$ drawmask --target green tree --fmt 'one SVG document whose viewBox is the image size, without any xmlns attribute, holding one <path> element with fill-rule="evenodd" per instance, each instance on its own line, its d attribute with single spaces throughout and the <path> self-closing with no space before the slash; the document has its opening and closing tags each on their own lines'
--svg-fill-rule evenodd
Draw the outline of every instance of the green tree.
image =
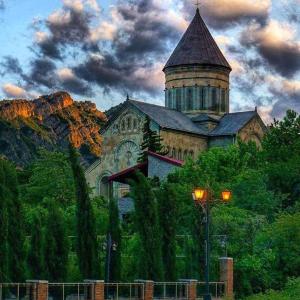
<svg viewBox="0 0 300 300">
<path fill-rule="evenodd" d="M 157 202 L 150 183 L 148 179 L 142 174 L 138 172 L 135 180 L 131 182 L 132 187 L 131 192 L 131 196 L 134 200 L 135 210 L 135 218 L 136 230 L 139 236 L 141 248 L 140 251 L 139 264 L 140 264 L 139 268 L 140 276 L 148 280 L 155 280 L 157 281 L 162 280 L 163 276 L 162 256 L 161 247 L 161 234 L 158 217 L 157 206 Z"/>
<path fill-rule="evenodd" d="M 109 282 L 116 282 L 120 281 L 121 277 L 121 231 L 119 219 L 119 214 L 117 202 L 114 200 L 110 200 L 109 205 L 109 221 L 107 233 L 107 241 L 111 243 L 110 253 L 109 252 L 109 248 L 107 248 L 106 267 L 106 274 L 105 278 L 107 278 Z M 106 245 L 109 247 L 110 245 Z"/>
<path fill-rule="evenodd" d="M 281 193 L 287 196 L 283 204 L 283 208 L 291 207 L 295 205 L 296 201 L 300 201 L 300 133 L 300 115 L 293 111 L 289 110 L 286 115 L 281 121 L 275 120 L 274 122 L 265 136 L 263 142 L 263 150 L 264 158 L 267 163 L 264 168 L 269 179 L 268 184 L 271 189 L 277 193 Z"/>
<path fill-rule="evenodd" d="M 36 210 L 32 215 L 31 226 L 31 234 L 30 247 L 28 257 L 28 264 L 30 271 L 31 278 L 38 279 L 44 279 L 45 269 L 44 246 L 44 231 L 43 226 L 40 215 L 40 211 Z"/>
<path fill-rule="evenodd" d="M 162 139 L 156 131 L 151 129 L 151 122 L 150 117 L 146 116 L 143 129 L 143 141 L 140 148 L 141 149 L 141 153 L 139 155 L 138 162 L 143 162 L 147 160 L 148 154 L 147 156 L 147 151 L 151 151 L 157 153 L 161 155 L 166 155 L 168 152 L 164 147 L 162 144 Z"/>
<path fill-rule="evenodd" d="M 8 265 L 8 257 L 9 257 L 8 253 L 9 249 L 8 244 L 8 205 L 6 197 L 6 191 L 5 187 L 1 184 L 0 185 L 0 242 L 1 240 L 0 247 L 0 282 L 8 282 L 9 280 Z M 2 172 L 1 168 L 0 172 Z"/>
<path fill-rule="evenodd" d="M 158 202 L 158 209 L 159 219 L 162 235 L 162 257 L 164 268 L 164 279 L 167 281 L 176 281 L 177 278 L 176 273 L 176 233 L 178 209 L 176 198 L 176 194 L 174 188 L 171 184 L 164 184 L 161 188 L 157 194 Z"/>
<path fill-rule="evenodd" d="M 262 231 L 258 235 L 256 243 L 256 250 L 258 254 L 264 250 L 268 251 L 274 255 L 273 274 L 272 288 L 279 288 L 284 285 L 288 277 L 297 277 L 300 273 L 300 259 L 299 255 L 300 251 L 300 212 L 293 214 L 282 213 L 284 214 L 279 215 L 275 222 L 270 224 Z"/>
<path fill-rule="evenodd" d="M 68 260 L 69 246 L 69 242 L 65 226 L 64 218 L 63 214 L 61 210 L 54 200 L 49 199 L 48 203 L 48 214 L 45 231 L 45 245 L 44 249 L 45 265 L 46 276 L 49 281 L 64 282 L 67 276 Z"/>
<path fill-rule="evenodd" d="M 38 159 L 32 165 L 30 172 L 29 182 L 22 187 L 24 191 L 22 197 L 26 202 L 34 205 L 41 204 L 44 198 L 50 197 L 55 200 L 56 200 L 59 205 L 66 207 L 75 202 L 75 188 L 70 163 L 66 154 L 59 152 L 51 152 L 44 150 L 40 150 Z"/>
<path fill-rule="evenodd" d="M 24 278 L 25 266 L 24 236 L 23 227 L 24 217 L 23 215 L 22 204 L 19 198 L 17 176 L 15 168 L 10 162 L 0 159 L 0 173 L 1 199 L 1 210 L 2 214 L 1 221 L 2 235 L 1 241 L 3 241 L 3 250 L 1 251 L 3 256 L 3 267 L 7 269 L 6 277 L 12 281 L 16 282 L 20 281 Z M 7 251 L 7 250 L 10 256 L 6 257 Z"/>
<path fill-rule="evenodd" d="M 100 267 L 97 249 L 98 248 L 97 237 L 95 226 L 95 218 L 89 194 L 89 189 L 85 179 L 83 170 L 79 163 L 78 155 L 75 149 L 70 144 L 69 149 L 69 155 L 73 173 L 76 190 L 77 204 L 77 252 L 79 263 L 79 267 L 83 278 L 99 278 Z"/>
<path fill-rule="evenodd" d="M 236 206 L 250 210 L 261 215 L 265 215 L 270 221 L 274 218 L 276 213 L 280 210 L 281 206 L 282 198 L 280 195 L 276 195 L 273 191 L 268 190 L 267 183 L 267 176 L 261 171 L 249 169 L 242 172 L 233 179 L 231 184 L 233 195 L 233 201 Z"/>
<path fill-rule="evenodd" d="M 7 161 L 3 161 L 3 165 L 5 174 L 5 182 L 7 189 L 8 209 L 9 222 L 8 225 L 8 232 L 9 260 L 9 269 L 10 277 L 11 281 L 16 282 L 21 282 L 25 277 L 25 250 L 24 245 L 25 241 L 24 222 L 24 215 L 23 206 L 19 196 L 18 183 L 16 170 L 14 166 Z"/>
</svg>

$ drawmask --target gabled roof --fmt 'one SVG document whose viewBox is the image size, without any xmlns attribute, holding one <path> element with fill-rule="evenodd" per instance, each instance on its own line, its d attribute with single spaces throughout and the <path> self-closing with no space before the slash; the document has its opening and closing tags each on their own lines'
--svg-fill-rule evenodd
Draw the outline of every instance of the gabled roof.
<svg viewBox="0 0 300 300">
<path fill-rule="evenodd" d="M 191 121 L 191 119 L 181 112 L 174 110 L 161 106 L 147 103 L 134 100 L 128 100 L 128 102 L 145 114 L 147 115 L 154 121 L 162 128 L 175 130 L 193 133 L 201 135 L 206 135 L 206 132 L 204 131 Z"/>
<path fill-rule="evenodd" d="M 216 117 L 212 117 L 214 116 L 209 115 L 206 113 L 202 113 L 190 119 L 194 122 L 198 123 L 211 121 L 212 122 L 218 123 L 219 121 L 220 120 Z"/>
<path fill-rule="evenodd" d="M 194 18 L 169 59 L 164 68 L 164 69 L 175 66 L 196 64 L 201 65 L 212 65 L 221 66 L 232 70 L 229 64 L 214 40 L 203 20 L 200 14 L 199 9 L 197 9 L 196 14 Z"/>
<path fill-rule="evenodd" d="M 252 118 L 258 115 L 256 111 L 245 111 L 247 112 L 242 112 L 230 113 L 226 114 L 220 119 L 219 124 L 210 134 L 212 136 L 233 135 L 237 134 L 239 130 L 243 128 Z"/>
<path fill-rule="evenodd" d="M 170 164 L 177 166 L 182 166 L 184 162 L 182 160 L 178 160 L 173 158 L 167 157 L 169 156 L 164 156 L 151 151 L 148 151 L 148 156 L 151 156 L 163 161 L 164 161 Z"/>
</svg>

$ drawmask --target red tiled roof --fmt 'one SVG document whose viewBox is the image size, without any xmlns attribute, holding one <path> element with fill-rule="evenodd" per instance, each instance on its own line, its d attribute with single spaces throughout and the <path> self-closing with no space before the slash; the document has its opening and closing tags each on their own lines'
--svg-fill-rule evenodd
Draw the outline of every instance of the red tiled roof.
<svg viewBox="0 0 300 300">
<path fill-rule="evenodd" d="M 145 162 L 141 163 L 126 169 L 112 175 L 108 178 L 109 183 L 110 182 L 113 181 L 127 184 L 128 179 L 130 179 L 134 176 L 135 172 L 139 170 L 141 172 L 146 176 L 147 176 L 148 166 L 148 162 Z"/>
<path fill-rule="evenodd" d="M 184 162 L 180 160 L 175 159 L 167 157 L 168 156 L 163 156 L 151 151 L 148 151 L 148 154 L 159 159 L 167 162 L 174 165 L 178 166 L 182 166 Z"/>
</svg>

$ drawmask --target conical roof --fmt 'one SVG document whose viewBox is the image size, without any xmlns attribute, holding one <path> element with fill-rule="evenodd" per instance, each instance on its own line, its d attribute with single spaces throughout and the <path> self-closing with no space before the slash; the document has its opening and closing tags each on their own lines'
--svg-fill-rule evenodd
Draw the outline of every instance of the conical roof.
<svg viewBox="0 0 300 300">
<path fill-rule="evenodd" d="M 184 65 L 214 65 L 221 66 L 227 68 L 231 70 L 230 66 L 226 59 L 217 45 L 214 39 L 210 33 L 200 14 L 199 9 L 197 9 L 196 14 L 184 35 L 183 36 L 165 66 L 164 69 L 175 66 Z"/>
</svg>

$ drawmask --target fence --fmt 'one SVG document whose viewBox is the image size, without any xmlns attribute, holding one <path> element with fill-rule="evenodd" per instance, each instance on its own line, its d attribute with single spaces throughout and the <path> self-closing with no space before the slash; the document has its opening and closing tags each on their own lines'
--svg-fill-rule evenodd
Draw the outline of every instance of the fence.
<svg viewBox="0 0 300 300">
<path fill-rule="evenodd" d="M 158 300 L 161 299 L 170 299 L 187 300 L 188 298 L 188 287 L 189 289 L 188 283 L 176 282 L 154 282 L 154 285 L 153 298 Z"/>
<path fill-rule="evenodd" d="M 105 283 L 102 281 L 96 281 L 88 280 L 82 283 L 49 283 L 46 281 L 33 281 L 25 283 L 0 283 L 0 300 L 193 300 L 202 299 L 205 291 L 205 282 L 199 282 L 195 280 L 187 280 L 180 282 L 163 282 L 141 281 L 130 283 Z M 221 299 L 226 296 L 226 284 L 223 282 L 210 282 L 210 293 L 214 299 Z"/>
<path fill-rule="evenodd" d="M 0 284 L 0 300 L 26 300 L 27 294 L 28 296 L 28 291 L 30 287 L 30 284 L 24 283 L 2 283 L 4 284 Z"/>
</svg>

